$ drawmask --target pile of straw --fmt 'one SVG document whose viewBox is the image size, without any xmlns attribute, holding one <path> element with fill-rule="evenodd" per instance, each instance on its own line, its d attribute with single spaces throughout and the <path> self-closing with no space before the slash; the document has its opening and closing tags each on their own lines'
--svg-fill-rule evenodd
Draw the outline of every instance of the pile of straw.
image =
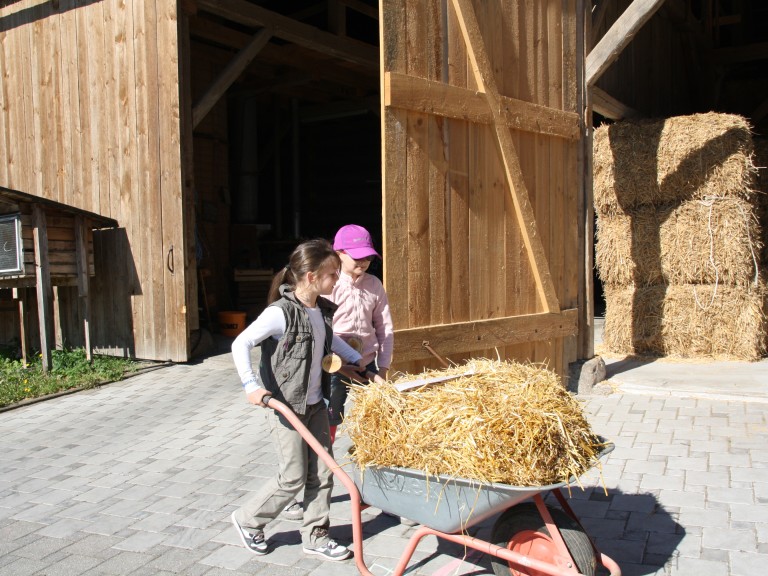
<svg viewBox="0 0 768 576">
<path fill-rule="evenodd" d="M 543 486 L 577 477 L 595 465 L 602 444 L 590 429 L 579 404 L 563 387 L 556 374 L 543 368 L 504 361 L 470 360 L 467 364 L 440 371 L 425 372 L 415 378 L 469 374 L 446 382 L 400 393 L 391 382 L 352 388 L 354 404 L 345 420 L 345 426 L 354 445 L 353 458 L 361 469 L 371 466 L 403 467 L 421 470 L 430 475 L 442 475 L 522 486 Z M 400 383 L 414 379 L 406 376 Z"/>
<path fill-rule="evenodd" d="M 622 122 L 596 129 L 594 143 L 594 193 L 597 222 L 596 263 L 606 296 L 605 346 L 613 353 L 668 355 L 756 360 L 766 353 L 764 249 L 765 232 L 760 209 L 761 195 L 755 190 L 757 169 L 753 162 L 754 145 L 747 120 L 735 115 L 710 113 L 656 121 Z"/>
</svg>

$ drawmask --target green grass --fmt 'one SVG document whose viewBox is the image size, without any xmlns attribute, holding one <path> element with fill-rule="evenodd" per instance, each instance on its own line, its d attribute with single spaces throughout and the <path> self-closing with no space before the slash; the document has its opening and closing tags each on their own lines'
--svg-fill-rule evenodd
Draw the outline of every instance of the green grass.
<svg viewBox="0 0 768 576">
<path fill-rule="evenodd" d="M 136 370 L 139 364 L 129 359 L 94 355 L 92 364 L 87 361 L 84 348 L 52 351 L 52 366 L 48 373 L 43 373 L 41 355 L 36 355 L 34 359 L 25 365 L 19 360 L 7 357 L 0 350 L 0 407 L 11 405 L 27 399 L 39 397 L 74 388 L 90 388 L 102 383 L 117 381 Z"/>
</svg>

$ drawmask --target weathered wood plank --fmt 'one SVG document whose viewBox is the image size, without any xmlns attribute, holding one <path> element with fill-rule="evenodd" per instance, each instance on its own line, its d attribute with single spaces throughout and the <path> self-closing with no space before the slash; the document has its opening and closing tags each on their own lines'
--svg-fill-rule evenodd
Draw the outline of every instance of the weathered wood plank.
<svg viewBox="0 0 768 576">
<path fill-rule="evenodd" d="M 185 294 L 186 290 L 184 204 L 181 165 L 179 71 L 178 57 L 179 53 L 178 23 L 176 16 L 176 2 L 172 0 L 157 1 L 157 24 L 158 61 L 167 63 L 158 67 L 158 95 L 164 109 L 160 116 L 159 128 L 160 144 L 159 150 L 160 164 L 160 197 L 162 204 L 161 224 L 163 241 L 163 289 L 165 297 L 165 315 L 167 330 L 166 341 L 157 345 L 163 345 L 168 358 L 173 361 L 186 361 L 188 357 L 188 330 Z"/>
<path fill-rule="evenodd" d="M 92 99 L 91 92 L 93 88 L 91 75 L 92 70 L 90 52 L 92 44 L 91 32 L 89 25 L 88 11 L 84 10 L 73 11 L 75 17 L 76 39 L 76 71 L 70 71 L 75 77 L 72 81 L 76 92 L 72 97 L 78 104 L 78 127 L 73 136 L 75 140 L 73 147 L 78 146 L 81 163 L 75 169 L 74 188 L 71 193 L 72 203 L 80 208 L 90 210 L 92 206 L 92 189 L 96 181 L 94 177 L 97 173 L 94 160 L 95 148 L 94 144 L 93 115 L 90 105 Z"/>
<path fill-rule="evenodd" d="M 198 0 L 197 4 L 199 9 L 235 22 L 256 27 L 268 27 L 273 29 L 276 36 L 293 43 L 345 60 L 374 68 L 378 63 L 378 54 L 374 47 L 359 41 L 343 38 L 250 3 L 244 0 Z"/>
<path fill-rule="evenodd" d="M 258 32 L 252 39 L 229 63 L 210 87 L 195 104 L 192 111 L 192 120 L 193 128 L 197 126 L 213 107 L 232 84 L 250 64 L 272 37 L 272 29 L 266 28 Z"/>
<path fill-rule="evenodd" d="M 589 53 L 586 59 L 586 68 L 585 73 L 587 86 L 594 84 L 605 70 L 616 60 L 621 52 L 631 41 L 638 30 L 651 18 L 664 2 L 664 0 L 633 0 L 633 1 Z"/>
<path fill-rule="evenodd" d="M 10 128 L 11 122 L 11 113 L 13 106 L 9 100 L 10 96 L 8 83 L 4 80 L 0 85 L 0 145 L 5 151 L 5 156 L 0 163 L 0 182 L 9 183 L 9 165 L 12 158 L 12 151 L 11 146 L 12 132 Z M 4 79 L 11 77 L 11 71 L 6 53 L 8 52 L 11 41 L 6 32 L 0 30 L 0 78 Z"/>
<path fill-rule="evenodd" d="M 385 105 L 480 123 L 489 124 L 493 122 L 494 118 L 484 94 L 481 92 L 413 76 L 391 72 L 386 72 L 383 97 Z M 500 95 L 501 115 L 502 121 L 511 129 L 572 139 L 579 139 L 579 119 L 577 114 L 560 110 L 554 108 Z"/>
<path fill-rule="evenodd" d="M 62 201 L 69 204 L 81 207 L 83 161 L 80 142 L 81 138 L 80 118 L 81 114 L 78 90 L 77 72 L 78 66 L 77 11 L 72 9 L 76 0 L 65 0 L 61 5 L 60 21 L 59 56 L 61 62 L 60 69 L 60 81 L 61 101 L 59 109 L 61 116 L 61 159 L 58 166 L 58 187 Z"/>
<path fill-rule="evenodd" d="M 49 371 L 51 367 L 51 337 L 52 289 L 48 259 L 47 231 L 44 210 L 38 205 L 33 206 L 34 222 L 35 258 L 36 282 L 36 288 L 38 307 L 38 314 L 40 338 L 40 351 L 42 359 L 42 367 L 45 372 Z"/>
<path fill-rule="evenodd" d="M 395 330 L 395 353 L 399 361 L 411 361 L 432 358 L 431 354 L 421 345 L 426 340 L 440 354 L 445 357 L 477 350 L 499 348 L 512 344 L 549 340 L 575 334 L 577 330 L 577 310 L 570 309 L 555 313 L 543 313 L 502 318 L 472 321 L 447 325 L 431 326 Z"/>
<path fill-rule="evenodd" d="M 387 109 L 382 104 L 382 171 L 383 193 L 382 207 L 383 217 L 384 267 L 384 281 L 390 300 L 393 304 L 392 311 L 394 327 L 409 327 L 408 304 L 409 280 L 407 272 L 408 250 L 406 218 L 407 213 L 406 162 L 406 114 L 403 110 Z M 380 4 L 381 71 L 405 71 L 406 0 L 383 0 Z"/>
<path fill-rule="evenodd" d="M 559 311 L 559 305 L 549 275 L 547 260 L 537 230 L 534 216 L 509 130 L 503 123 L 497 120 L 494 124 L 498 143 L 507 179 L 511 189 L 518 221 L 521 226 L 524 241 L 536 282 L 537 292 L 546 311 Z M 457 13 L 476 79 L 485 94 L 494 115 L 498 117 L 498 92 L 492 70 L 485 51 L 483 38 L 478 27 L 473 8 L 468 0 L 453 0 Z"/>
<path fill-rule="evenodd" d="M 407 115 L 406 134 L 406 166 L 407 220 L 403 223 L 407 226 L 408 257 L 407 268 L 409 288 L 408 297 L 408 326 L 417 326 L 430 324 L 430 262 L 429 229 L 430 225 L 429 202 L 429 156 L 428 125 L 429 117 L 425 114 L 410 111 Z M 428 75 L 429 59 L 429 47 L 426 38 L 428 25 L 427 6 L 425 2 L 411 3 L 409 5 L 409 16 L 406 22 L 406 36 L 405 71 L 409 74 L 424 76 Z"/>
<path fill-rule="evenodd" d="M 448 207 L 446 199 L 448 180 L 447 176 L 448 170 L 445 154 L 446 146 L 446 126 L 447 120 L 429 115 L 427 119 L 427 134 L 429 145 L 429 202 L 429 250 L 430 322 L 445 323 L 449 317 L 450 296 L 449 273 L 451 255 L 448 250 L 449 241 L 447 227 L 449 223 L 447 211 Z"/>
<path fill-rule="evenodd" d="M 109 126 L 111 117 L 108 112 L 108 99 L 111 94 L 112 77 L 111 62 L 108 58 L 111 53 L 111 42 L 106 36 L 106 30 L 110 28 L 111 16 L 103 2 L 93 4 L 88 13 L 88 29 L 87 36 L 89 45 L 88 54 L 88 75 L 91 81 L 90 101 L 88 105 L 91 117 L 92 167 L 92 175 L 89 200 L 87 208 L 92 211 L 114 217 L 109 202 L 110 162 L 109 150 L 110 146 Z"/>
</svg>

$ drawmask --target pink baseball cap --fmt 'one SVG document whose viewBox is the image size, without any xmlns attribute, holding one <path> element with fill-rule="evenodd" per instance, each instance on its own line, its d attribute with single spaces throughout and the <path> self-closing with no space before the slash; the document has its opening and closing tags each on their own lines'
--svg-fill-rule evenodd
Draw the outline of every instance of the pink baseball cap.
<svg viewBox="0 0 768 576">
<path fill-rule="evenodd" d="M 376 256 L 381 257 L 374 248 L 371 236 L 367 230 L 361 226 L 350 224 L 340 228 L 336 234 L 333 246 L 334 250 L 344 250 L 352 259 L 362 259 L 369 256 Z"/>
</svg>

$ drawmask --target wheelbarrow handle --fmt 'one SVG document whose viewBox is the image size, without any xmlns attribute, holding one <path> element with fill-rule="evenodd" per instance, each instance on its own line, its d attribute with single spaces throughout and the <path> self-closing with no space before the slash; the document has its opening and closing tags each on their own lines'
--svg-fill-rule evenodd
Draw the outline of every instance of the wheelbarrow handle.
<svg viewBox="0 0 768 576">
<path fill-rule="evenodd" d="M 292 409 L 282 402 L 276 399 L 270 394 L 266 394 L 262 400 L 264 405 L 274 410 L 284 417 L 302 437 L 302 438 L 318 456 L 340 480 L 349 493 L 352 507 L 353 551 L 356 565 L 360 573 L 365 576 L 374 576 L 367 568 L 364 562 L 362 547 L 363 540 L 361 495 L 352 478 L 348 475 L 304 424 Z"/>
</svg>

